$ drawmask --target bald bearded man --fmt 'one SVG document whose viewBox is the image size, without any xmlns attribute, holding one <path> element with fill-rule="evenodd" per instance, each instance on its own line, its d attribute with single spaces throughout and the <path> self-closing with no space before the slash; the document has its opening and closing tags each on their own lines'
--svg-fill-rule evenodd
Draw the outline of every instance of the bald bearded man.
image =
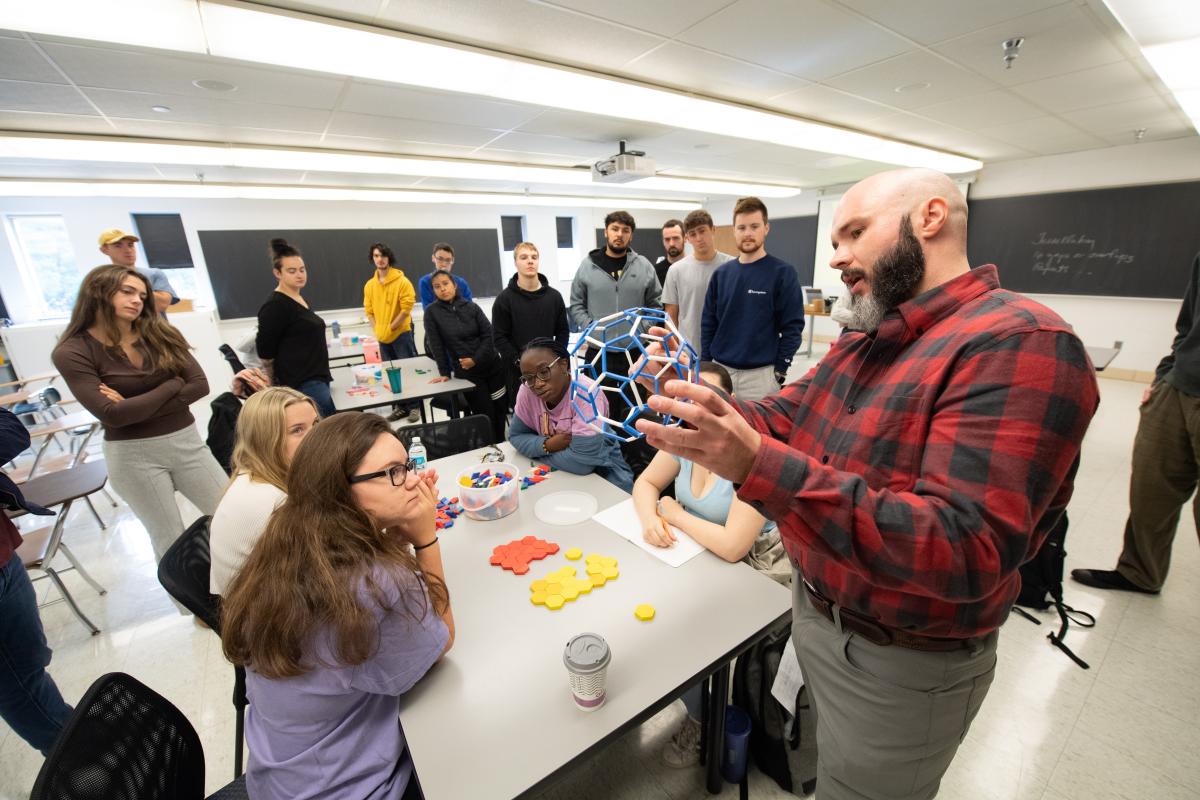
<svg viewBox="0 0 1200 800">
<path fill-rule="evenodd" d="M 1021 587 L 1017 568 L 1035 553 L 1070 499 L 1083 436 L 1098 405 L 1098 385 L 1083 346 L 1069 326 L 1049 309 L 1000 287 L 995 265 L 971 268 L 966 253 L 967 207 L 955 184 L 943 174 L 924 170 L 899 170 L 865 179 L 846 193 L 837 209 L 832 230 L 833 260 L 851 297 L 851 323 L 815 370 L 760 402 L 739 402 L 704 386 L 672 380 L 650 403 L 654 410 L 682 417 L 689 428 L 666 428 L 646 420 L 636 423 L 653 446 L 700 464 L 736 484 L 738 497 L 778 523 L 793 565 L 793 640 L 817 713 L 818 799 L 932 798 L 993 681 L 998 633 Z"/>
</svg>

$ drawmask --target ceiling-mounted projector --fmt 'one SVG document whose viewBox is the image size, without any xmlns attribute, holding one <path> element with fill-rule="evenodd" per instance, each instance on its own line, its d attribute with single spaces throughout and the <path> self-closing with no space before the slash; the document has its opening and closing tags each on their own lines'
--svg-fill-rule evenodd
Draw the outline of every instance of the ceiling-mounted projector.
<svg viewBox="0 0 1200 800">
<path fill-rule="evenodd" d="M 624 183 L 655 176 L 656 172 L 655 162 L 642 151 L 626 151 L 626 140 L 620 140 L 619 145 L 619 152 L 611 157 L 595 162 L 591 169 L 593 182 Z"/>
</svg>

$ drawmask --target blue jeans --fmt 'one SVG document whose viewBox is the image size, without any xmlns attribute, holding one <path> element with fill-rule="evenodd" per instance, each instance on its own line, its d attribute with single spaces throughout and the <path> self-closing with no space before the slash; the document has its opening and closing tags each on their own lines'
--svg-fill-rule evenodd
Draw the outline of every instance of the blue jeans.
<svg viewBox="0 0 1200 800">
<path fill-rule="evenodd" d="M 336 412 L 330 390 L 330 384 L 322 380 L 310 379 L 297 386 L 297 390 L 304 394 L 314 401 L 321 418 L 332 416 Z"/>
<path fill-rule="evenodd" d="M 48 753 L 73 710 L 64 701 L 55 683 L 45 670 L 51 659 L 51 651 L 47 644 L 40 619 L 35 592 L 20 558 L 14 553 L 7 565 L 0 567 L 0 651 L 0 715 L 15 732 L 44 755 Z"/>
<path fill-rule="evenodd" d="M 411 329 L 399 335 L 396 339 L 389 343 L 380 342 L 381 357 L 385 361 L 389 361 L 417 356 L 414 334 Z M 410 411 L 419 407 L 419 403 L 415 402 L 394 404 L 394 408 L 405 411 Z"/>
</svg>

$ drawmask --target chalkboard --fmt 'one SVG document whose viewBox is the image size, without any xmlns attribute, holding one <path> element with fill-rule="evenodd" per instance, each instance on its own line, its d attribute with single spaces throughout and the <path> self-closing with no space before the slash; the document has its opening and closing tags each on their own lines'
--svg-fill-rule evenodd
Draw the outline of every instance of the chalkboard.
<svg viewBox="0 0 1200 800">
<path fill-rule="evenodd" d="M 1191 263 L 1200 248 L 1200 225 L 1196 222 L 1200 203 L 1200 181 L 979 200 L 969 202 L 968 252 L 972 265 L 997 263 L 1002 286 L 1019 292 L 1157 298 L 1181 298 L 1188 282 Z"/>
<path fill-rule="evenodd" d="M 817 231 L 817 215 L 811 216 L 771 219 L 766 248 L 769 253 L 793 265 L 802 286 L 812 285 Z M 661 228 L 635 229 L 632 246 L 637 253 L 647 257 L 652 264 L 666 254 L 662 245 Z M 596 229 L 597 247 L 605 247 L 605 241 L 603 229 Z"/>
<path fill-rule="evenodd" d="M 199 237 L 220 316 L 224 319 L 254 317 L 277 284 L 268 254 L 269 239 L 280 237 L 301 250 L 309 277 L 303 295 L 314 311 L 361 307 L 364 285 L 373 273 L 368 250 L 374 242 L 383 242 L 393 249 L 398 265 L 416 288 L 419 278 L 432 270 L 431 257 L 432 245 L 443 240 L 455 248 L 454 273 L 467 281 L 474 297 L 494 297 L 501 291 L 498 233 L 495 228 L 415 230 L 393 229 L 244 230 L 198 231 Z"/>
</svg>

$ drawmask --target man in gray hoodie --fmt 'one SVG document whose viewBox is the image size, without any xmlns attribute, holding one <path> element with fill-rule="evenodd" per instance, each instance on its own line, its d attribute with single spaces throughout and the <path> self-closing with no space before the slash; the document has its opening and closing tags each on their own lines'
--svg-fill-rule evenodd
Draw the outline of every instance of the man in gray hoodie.
<svg viewBox="0 0 1200 800">
<path fill-rule="evenodd" d="M 593 250 L 583 259 L 572 282 L 569 312 L 573 323 L 582 330 L 592 322 L 621 310 L 638 307 L 660 307 L 661 287 L 653 266 L 648 259 L 629 248 L 636 225 L 634 218 L 626 211 L 613 211 L 605 217 L 605 247 Z M 628 375 L 629 357 L 609 352 L 608 357 L 608 371 L 615 374 Z M 610 417 L 622 422 L 630 409 L 615 393 L 609 393 Z M 609 332 L 609 339 L 626 331 L 615 328 Z"/>
</svg>

